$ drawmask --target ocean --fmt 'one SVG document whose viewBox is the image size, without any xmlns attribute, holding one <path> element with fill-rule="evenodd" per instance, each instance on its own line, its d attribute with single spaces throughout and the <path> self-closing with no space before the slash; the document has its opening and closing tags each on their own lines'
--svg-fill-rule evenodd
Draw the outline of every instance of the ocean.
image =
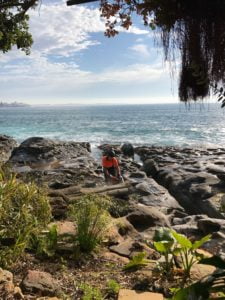
<svg viewBox="0 0 225 300">
<path fill-rule="evenodd" d="M 165 145 L 188 146 L 225 146 L 225 110 L 220 108 L 217 103 L 199 103 L 186 106 L 182 103 L 177 104 L 143 105 L 122 105 L 68 106 L 25 107 L 3 108 L 0 109 L 0 134 L 5 134 L 13 137 L 19 142 L 33 136 L 38 136 L 67 141 L 82 141 L 89 142 L 93 145 L 104 143 L 118 143 L 129 142 L 135 145 Z"/>
</svg>

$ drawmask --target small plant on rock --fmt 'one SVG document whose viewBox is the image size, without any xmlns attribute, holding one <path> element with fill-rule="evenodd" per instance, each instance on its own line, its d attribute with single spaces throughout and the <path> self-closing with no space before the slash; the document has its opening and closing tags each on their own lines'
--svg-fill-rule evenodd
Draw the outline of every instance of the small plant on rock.
<svg viewBox="0 0 225 300">
<path fill-rule="evenodd" d="M 160 228 L 155 231 L 154 240 L 154 248 L 163 256 L 164 256 L 165 261 L 161 263 L 160 264 L 160 265 L 165 272 L 170 272 L 173 268 L 174 260 L 173 262 L 174 256 L 175 244 L 175 240 L 171 232 L 168 228 Z"/>
<path fill-rule="evenodd" d="M 171 230 L 172 235 L 176 241 L 177 246 L 174 252 L 174 255 L 176 255 L 180 257 L 182 262 L 182 266 L 184 270 L 186 277 L 190 277 L 190 271 L 193 265 L 199 261 L 203 256 L 199 254 L 196 250 L 201 247 L 204 243 L 210 240 L 211 236 L 212 235 L 208 235 L 199 240 L 192 243 L 188 238 L 183 235 Z"/>
<path fill-rule="evenodd" d="M 147 265 L 150 261 L 151 260 L 146 259 L 146 254 L 145 252 L 141 252 L 137 254 L 138 255 L 133 256 L 129 263 L 125 265 L 123 269 L 126 271 L 133 271 L 143 267 Z"/>
<path fill-rule="evenodd" d="M 0 170 L 0 265 L 3 267 L 7 267 L 17 260 L 28 246 L 30 239 L 33 234 L 37 234 L 46 227 L 50 220 L 51 214 L 50 206 L 45 192 L 32 183 L 26 184 L 16 179 L 14 174 L 4 173 L 4 171 Z"/>
<path fill-rule="evenodd" d="M 42 257 L 52 257 L 55 255 L 57 247 L 58 236 L 57 229 L 56 225 L 52 225 L 49 229 L 41 232 L 40 233 L 39 235 L 35 235 L 33 236 L 31 241 L 32 247 L 37 255 L 37 256 Z"/>
<path fill-rule="evenodd" d="M 80 200 L 74 203 L 71 207 L 71 212 L 70 214 L 72 218 L 76 223 L 77 227 L 77 240 L 79 244 L 80 250 L 86 252 L 90 252 L 95 249 L 96 246 L 101 243 L 104 234 L 107 229 L 110 222 L 110 216 L 108 212 L 111 203 L 110 199 L 106 196 L 94 194 L 89 194 L 80 198 Z"/>
<path fill-rule="evenodd" d="M 201 246 L 211 238 L 211 235 L 208 235 L 199 240 L 193 243 L 185 236 L 167 228 L 161 228 L 158 230 L 156 230 L 154 238 L 154 247 L 159 253 L 165 257 L 165 261 L 161 264 L 165 272 L 169 272 L 173 270 L 174 264 L 174 258 L 177 257 L 181 259 L 181 263 L 186 277 L 190 277 L 190 271 L 193 265 L 199 261 L 203 257 L 197 251 Z"/>
<path fill-rule="evenodd" d="M 107 286 L 106 291 L 108 296 L 114 296 L 118 295 L 120 288 L 120 284 L 116 281 L 112 279 L 107 282 Z"/>
<path fill-rule="evenodd" d="M 81 291 L 82 289 L 83 295 L 81 299 L 84 300 L 104 300 L 104 296 L 103 298 L 101 291 L 97 288 L 85 283 L 82 283 L 80 286 Z"/>
</svg>

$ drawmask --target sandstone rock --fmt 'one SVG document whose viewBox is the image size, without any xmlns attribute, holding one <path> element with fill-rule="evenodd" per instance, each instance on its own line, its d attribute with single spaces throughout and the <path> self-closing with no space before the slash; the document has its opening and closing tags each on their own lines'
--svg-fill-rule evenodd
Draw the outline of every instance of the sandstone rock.
<svg viewBox="0 0 225 300">
<path fill-rule="evenodd" d="M 213 266 L 201 264 L 194 264 L 191 269 L 191 278 L 196 281 L 201 279 L 206 276 L 210 275 L 217 269 Z"/>
<path fill-rule="evenodd" d="M 133 250 L 132 251 L 133 244 L 133 240 L 129 239 L 127 240 L 126 240 L 118 245 L 112 246 L 108 249 L 111 249 L 109 250 L 121 256 L 128 257 L 128 258 L 130 257 Z"/>
<path fill-rule="evenodd" d="M 23 280 L 21 284 L 22 291 L 25 293 L 33 293 L 38 294 L 42 296 L 54 296 L 55 294 L 58 290 L 58 284 L 51 274 L 45 272 L 29 270 L 27 274 Z"/>
<path fill-rule="evenodd" d="M 215 232 L 220 231 L 221 227 L 224 227 L 225 229 L 225 220 L 223 219 L 216 219 L 209 218 L 205 219 L 200 219 L 197 224 L 199 229 L 205 234 L 207 234 Z"/>
<path fill-rule="evenodd" d="M 174 209 L 181 210 L 182 212 L 183 209 L 179 204 L 168 192 L 165 188 L 156 183 L 154 179 L 150 178 L 148 178 L 148 179 L 137 185 L 136 186 L 137 191 L 138 191 L 144 195 L 146 195 L 139 201 L 143 204 L 148 206 L 152 206 L 160 208 L 165 208 L 170 210 Z"/>
<path fill-rule="evenodd" d="M 118 300 L 163 300 L 163 295 L 158 293 L 144 292 L 135 291 L 135 290 L 122 289 L 119 291 Z"/>
<path fill-rule="evenodd" d="M 137 231 L 142 232 L 146 230 L 150 227 L 160 226 L 163 227 L 169 227 L 170 225 L 168 220 L 166 216 L 156 208 L 154 207 L 148 207 L 140 204 L 135 207 L 135 211 L 131 213 L 126 217 L 128 221 L 132 224 Z"/>
<path fill-rule="evenodd" d="M 101 258 L 105 259 L 105 260 L 119 263 L 126 264 L 130 261 L 128 258 L 115 253 L 109 252 L 104 252 L 101 254 Z"/>
<path fill-rule="evenodd" d="M 13 283 L 13 276 L 11 272 L 4 270 L 0 268 L 0 299 L 9 300 L 20 299 L 24 299 L 24 297 L 19 287 L 15 287 Z"/>
<path fill-rule="evenodd" d="M 68 221 L 64 220 L 66 221 L 58 221 L 50 223 L 48 227 L 50 228 L 51 226 L 55 225 L 56 227 L 58 236 L 70 236 L 74 237 L 76 234 L 76 227 L 74 223 L 75 222 Z"/>
<path fill-rule="evenodd" d="M 17 143 L 13 138 L 6 135 L 0 135 L 0 162 L 6 162 L 9 158 L 13 149 L 17 146 Z"/>
<path fill-rule="evenodd" d="M 0 268 L 0 283 L 11 282 L 13 281 L 13 274 L 10 272 L 6 270 L 4 270 Z"/>
<path fill-rule="evenodd" d="M 157 164 L 154 160 L 150 159 L 146 159 L 144 162 L 143 166 L 143 170 L 146 172 L 147 176 L 151 176 L 150 175 L 154 177 L 154 175 L 155 177 L 158 171 L 158 167 Z"/>
</svg>

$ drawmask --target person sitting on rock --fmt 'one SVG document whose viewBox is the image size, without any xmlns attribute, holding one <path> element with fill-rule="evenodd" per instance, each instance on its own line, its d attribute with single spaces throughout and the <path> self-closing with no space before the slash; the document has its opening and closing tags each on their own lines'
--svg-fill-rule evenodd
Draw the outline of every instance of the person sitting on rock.
<svg viewBox="0 0 225 300">
<path fill-rule="evenodd" d="M 102 161 L 102 163 L 103 171 L 105 179 L 106 182 L 117 183 L 121 181 L 122 179 L 118 161 L 115 157 L 115 152 L 112 150 L 107 150 L 107 151 L 104 156 L 103 154 Z"/>
</svg>

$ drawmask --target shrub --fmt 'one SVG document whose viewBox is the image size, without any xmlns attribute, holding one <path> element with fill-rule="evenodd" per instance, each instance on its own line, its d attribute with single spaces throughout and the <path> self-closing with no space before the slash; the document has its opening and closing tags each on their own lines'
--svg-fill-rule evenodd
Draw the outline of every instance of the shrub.
<svg viewBox="0 0 225 300">
<path fill-rule="evenodd" d="M 110 296 L 116 296 L 119 292 L 120 288 L 120 284 L 116 281 L 112 279 L 108 281 L 107 284 L 107 289 L 106 287 L 107 294 L 108 296 L 112 295 Z"/>
<path fill-rule="evenodd" d="M 14 262 L 21 256 L 28 245 L 32 234 L 36 234 L 45 227 L 50 220 L 51 214 L 48 199 L 45 192 L 32 183 L 26 184 L 17 180 L 15 174 L 4 173 L 4 171 L 0 170 L 0 264 L 2 267 L 6 267 Z"/>
<path fill-rule="evenodd" d="M 97 288 L 85 283 L 84 283 L 80 285 L 80 289 L 81 289 L 83 293 L 82 300 L 104 300 L 103 295 L 102 297 L 101 291 Z"/>
<path fill-rule="evenodd" d="M 32 239 L 31 240 L 31 245 L 35 252 L 38 257 L 52 257 L 55 255 L 57 248 L 58 236 L 57 227 L 56 225 L 52 225 L 47 231 L 41 232 L 41 233 L 37 235 L 33 235 Z"/>
<path fill-rule="evenodd" d="M 102 239 L 107 228 L 110 220 L 110 216 L 108 212 L 110 205 L 110 199 L 106 196 L 94 194 L 88 194 L 82 197 L 81 197 L 79 201 L 75 202 L 71 207 L 71 211 L 70 215 L 77 224 L 77 240 L 79 244 L 81 251 L 87 252 L 91 252 L 97 245 L 101 243 Z"/>
</svg>

